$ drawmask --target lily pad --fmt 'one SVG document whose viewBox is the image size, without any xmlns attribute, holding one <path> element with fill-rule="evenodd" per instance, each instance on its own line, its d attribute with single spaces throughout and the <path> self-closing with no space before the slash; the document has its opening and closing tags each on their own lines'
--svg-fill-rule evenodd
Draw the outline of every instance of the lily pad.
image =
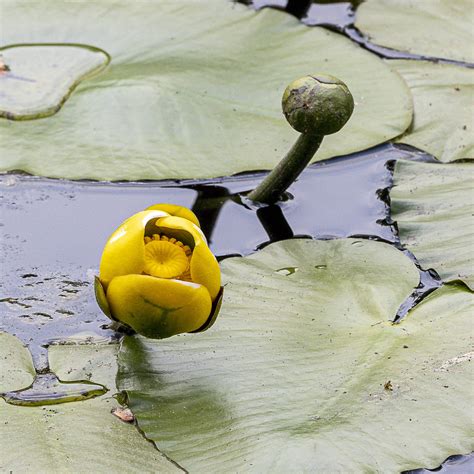
<svg viewBox="0 0 474 474">
<path fill-rule="evenodd" d="M 474 39 L 472 27 L 474 20 L 474 13 L 471 0 L 367 0 L 358 7 L 356 15 L 356 27 L 369 36 L 372 42 L 393 49 L 426 56 L 449 59 L 467 62 L 474 62 L 474 51 L 472 44 Z"/>
<path fill-rule="evenodd" d="M 35 375 L 35 371 L 30 353 L 18 338 L 6 333 L 0 332 L 0 393 L 27 387 L 32 383 Z"/>
<path fill-rule="evenodd" d="M 474 291 L 474 224 L 473 220 L 474 212 L 473 192 L 474 172 L 474 164 L 469 162 L 447 164 L 423 163 L 401 160 L 396 163 L 394 178 L 394 187 L 391 191 L 391 199 L 392 217 L 398 224 L 400 239 L 403 245 L 415 255 L 423 268 L 436 270 L 443 280 L 449 282 L 461 280 Z"/>
<path fill-rule="evenodd" d="M 77 472 L 183 472 L 147 442 L 133 425 L 123 423 L 111 414 L 111 409 L 118 406 L 114 398 L 117 345 L 94 344 L 81 346 L 54 346 L 50 348 L 50 363 L 61 380 L 91 379 L 108 387 L 110 391 L 104 396 L 90 400 L 53 406 L 23 407 L 10 405 L 0 400 L 2 419 L 0 426 L 1 447 L 0 468 L 1 472 L 43 472 L 54 473 Z M 31 373 L 31 358 L 20 342 L 8 334 L 0 333 L 0 360 L 8 359 L 8 366 L 2 366 L 2 374 L 9 378 L 11 384 L 6 389 L 19 389 L 24 382 L 20 372 Z"/>
<path fill-rule="evenodd" d="M 79 45 L 43 44 L 45 45 L 18 45 L 0 49 L 0 54 L 10 70 L 0 75 L 0 81 L 2 88 L 0 95 L 0 117 L 18 120 L 22 120 L 45 117 L 56 113 L 61 107 L 77 84 L 91 74 L 100 70 L 109 62 L 108 56 L 103 52 L 97 49 Z"/>
<path fill-rule="evenodd" d="M 444 64 L 439 64 L 422 61 L 393 60 L 388 63 L 404 78 L 411 90 L 414 102 L 414 119 L 411 129 L 397 141 L 408 144 L 428 152 L 443 162 L 449 162 L 461 159 L 474 159 L 474 147 L 473 122 L 471 110 L 467 105 L 471 102 L 474 92 L 474 73 L 473 69 Z"/>
<path fill-rule="evenodd" d="M 224 260 L 222 268 L 227 286 L 220 318 L 211 330 L 198 336 L 180 336 L 168 341 L 152 341 L 141 338 L 126 338 L 119 355 L 119 387 L 126 390 L 140 427 L 163 451 L 192 472 L 396 472 L 422 466 L 435 467 L 450 454 L 469 451 L 472 447 L 471 398 L 469 353 L 474 296 L 464 287 L 447 287 L 435 292 L 399 324 L 390 323 L 400 305 L 418 282 L 418 273 L 413 263 L 399 251 L 386 244 L 352 239 L 328 241 L 297 240 L 278 242 L 249 257 Z"/>
<path fill-rule="evenodd" d="M 330 73 L 345 81 L 354 95 L 356 106 L 353 116 L 341 132 L 325 139 L 317 160 L 362 150 L 400 135 L 410 125 L 412 114 L 411 97 L 402 79 L 381 60 L 340 35 L 321 28 L 306 27 L 288 14 L 268 9 L 256 12 L 243 5 L 222 0 L 166 2 L 50 2 L 43 4 L 10 1 L 3 6 L 2 42 L 9 44 L 46 42 L 87 44 L 105 50 L 112 58 L 110 66 L 102 73 L 80 85 L 59 113 L 46 119 L 23 122 L 0 121 L 0 139 L 7 152 L 0 157 L 0 170 L 20 169 L 33 174 L 74 179 L 89 178 L 102 180 L 184 178 L 200 178 L 228 175 L 242 171 L 273 168 L 294 142 L 298 134 L 287 123 L 281 111 L 281 96 L 288 83 L 309 73 Z"/>
</svg>

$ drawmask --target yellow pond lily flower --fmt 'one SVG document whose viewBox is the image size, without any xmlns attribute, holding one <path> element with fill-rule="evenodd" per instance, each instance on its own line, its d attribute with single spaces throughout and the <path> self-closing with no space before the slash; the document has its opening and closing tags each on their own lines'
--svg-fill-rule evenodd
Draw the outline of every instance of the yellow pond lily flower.
<svg viewBox="0 0 474 474">
<path fill-rule="evenodd" d="M 151 338 L 166 338 L 180 333 L 205 331 L 214 323 L 220 308 L 222 297 L 221 278 L 218 262 L 210 250 L 197 218 L 190 209 L 171 204 L 157 204 L 128 218 L 111 236 L 105 245 L 100 264 L 100 273 L 95 282 L 96 299 L 103 312 L 111 318 L 131 328 L 138 333 Z"/>
</svg>

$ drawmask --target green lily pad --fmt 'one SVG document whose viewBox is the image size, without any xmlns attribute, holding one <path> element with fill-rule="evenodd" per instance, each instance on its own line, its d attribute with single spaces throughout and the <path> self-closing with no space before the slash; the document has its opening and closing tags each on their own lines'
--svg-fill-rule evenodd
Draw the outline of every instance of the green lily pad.
<svg viewBox="0 0 474 474">
<path fill-rule="evenodd" d="M 471 103 L 474 92 L 474 70 L 452 65 L 431 63 L 422 61 L 393 60 L 388 61 L 391 67 L 395 70 L 404 78 L 411 90 L 414 102 L 414 119 L 411 129 L 397 141 L 408 144 L 430 153 L 443 162 L 449 162 L 461 159 L 474 159 L 474 147 L 473 122 L 471 110 L 467 104 Z"/>
<path fill-rule="evenodd" d="M 474 62 L 474 51 L 472 44 L 474 39 L 472 27 L 474 20 L 474 13 L 471 0 L 367 0 L 358 7 L 355 26 L 370 37 L 372 42 L 390 48 L 414 54 L 455 60 L 467 62 Z"/>
<path fill-rule="evenodd" d="M 0 332 L 0 393 L 24 388 L 29 386 L 33 381 L 35 374 L 32 358 L 27 348 L 23 345 L 19 339 L 9 334 Z"/>
<path fill-rule="evenodd" d="M 108 56 L 102 51 L 80 45 L 75 46 L 55 44 L 46 44 L 42 45 L 18 45 L 0 49 L 0 53 L 10 71 L 0 75 L 0 82 L 3 90 L 0 96 L 0 117 L 18 120 L 22 120 L 45 117 L 57 112 L 80 81 L 103 68 L 109 61 Z"/>
<path fill-rule="evenodd" d="M 182 472 L 175 464 L 166 459 L 154 446 L 144 439 L 135 426 L 122 422 L 111 414 L 111 409 L 119 406 L 114 399 L 117 345 L 95 344 L 80 346 L 51 346 L 50 351 L 50 364 L 61 380 L 89 379 L 109 387 L 109 392 L 101 397 L 85 401 L 52 406 L 24 407 L 9 405 L 0 399 L 0 410 L 2 417 L 0 428 L 0 471 L 5 472 L 46 472 L 50 473 L 83 472 Z M 11 381 L 9 386 L 1 388 L 18 389 L 25 381 L 20 372 L 26 372 L 31 379 L 31 357 L 18 340 L 7 334 L 0 333 L 0 347 L 1 375 Z"/>
<path fill-rule="evenodd" d="M 401 243 L 416 256 L 422 267 L 435 269 L 444 281 L 450 282 L 461 280 L 474 291 L 474 225 L 473 221 L 474 211 L 473 193 L 474 173 L 474 164 L 469 162 L 447 164 L 423 163 L 400 160 L 396 164 L 394 178 L 394 187 L 391 191 L 391 199 L 392 219 L 398 222 Z"/>
<path fill-rule="evenodd" d="M 289 82 L 308 73 L 329 73 L 345 81 L 354 95 L 356 106 L 352 118 L 340 133 L 326 138 L 316 160 L 362 150 L 400 135 L 410 125 L 412 114 L 411 96 L 403 81 L 381 60 L 340 35 L 321 28 L 306 27 L 288 14 L 268 9 L 256 12 L 243 5 L 223 0 L 166 2 L 49 2 L 41 4 L 10 0 L 2 8 L 3 22 L 2 41 L 7 44 L 47 42 L 88 44 L 106 51 L 113 60 L 104 72 L 79 85 L 59 113 L 46 119 L 23 122 L 0 121 L 0 140 L 7 151 L 0 158 L 0 170 L 20 169 L 33 174 L 74 179 L 83 178 L 115 180 L 128 179 L 199 178 L 228 175 L 242 171 L 273 168 L 294 142 L 298 134 L 287 123 L 281 111 L 281 95 Z"/>
<path fill-rule="evenodd" d="M 221 315 L 213 329 L 200 335 L 186 335 L 159 342 L 138 338 L 126 338 L 119 354 L 118 386 L 126 391 L 140 427 L 163 451 L 192 472 L 396 472 L 421 466 L 434 467 L 449 455 L 472 450 L 471 391 L 472 364 L 468 364 L 474 297 L 465 287 L 447 287 L 435 292 L 398 325 L 390 323 L 400 305 L 418 282 L 418 273 L 413 263 L 396 248 L 379 242 L 345 239 L 329 241 L 294 240 L 275 243 L 250 257 L 225 260 L 221 266 L 227 283 Z"/>
</svg>

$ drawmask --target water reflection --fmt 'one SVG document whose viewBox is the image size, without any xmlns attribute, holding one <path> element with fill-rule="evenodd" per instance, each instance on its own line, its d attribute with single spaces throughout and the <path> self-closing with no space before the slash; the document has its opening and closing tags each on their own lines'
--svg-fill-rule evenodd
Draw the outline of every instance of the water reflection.
<svg viewBox="0 0 474 474">
<path fill-rule="evenodd" d="M 289 224 L 284 215 L 281 207 L 277 205 L 269 205 L 257 209 L 256 216 L 267 234 L 270 241 L 274 242 L 287 239 L 294 237 L 294 234 Z"/>
<path fill-rule="evenodd" d="M 329 238 L 355 236 L 373 236 L 389 242 L 395 242 L 396 238 L 393 227 L 387 225 L 388 207 L 377 195 L 378 190 L 390 186 L 391 174 L 386 165 L 387 161 L 403 158 L 414 158 L 420 154 L 386 145 L 357 154 L 347 157 L 314 164 L 308 168 L 288 191 L 293 198 L 270 206 L 253 207 L 241 199 L 239 193 L 247 193 L 259 183 L 264 175 L 243 176 L 231 178 L 224 183 L 200 185 L 193 209 L 204 224 L 205 233 L 209 238 L 212 250 L 219 256 L 234 254 L 245 255 L 268 243 L 296 236 L 309 236 L 319 238 Z"/>
<path fill-rule="evenodd" d="M 212 242 L 215 227 L 222 209 L 225 203 L 231 195 L 226 187 L 217 185 L 196 185 L 191 188 L 198 192 L 192 209 L 199 219 L 201 227 L 209 242 Z"/>
</svg>

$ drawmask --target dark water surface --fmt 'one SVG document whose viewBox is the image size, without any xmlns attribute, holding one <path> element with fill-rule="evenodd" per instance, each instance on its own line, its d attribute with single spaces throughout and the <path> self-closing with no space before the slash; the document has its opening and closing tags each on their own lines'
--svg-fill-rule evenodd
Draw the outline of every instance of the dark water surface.
<svg viewBox="0 0 474 474">
<path fill-rule="evenodd" d="M 242 196 L 258 184 L 265 173 L 194 182 L 106 183 L 54 180 L 15 174 L 0 176 L 1 222 L 3 238 L 1 242 L 3 283 L 0 295 L 1 318 L 0 328 L 20 338 L 31 350 L 37 372 L 48 372 L 47 344 L 81 333 L 83 338 L 95 336 L 114 338 L 117 334 L 106 327 L 110 321 L 98 311 L 91 285 L 97 272 L 103 247 L 111 232 L 127 217 L 155 203 L 164 202 L 176 203 L 193 209 L 197 214 L 214 253 L 220 258 L 232 255 L 246 255 L 271 242 L 294 237 L 329 239 L 349 236 L 381 240 L 398 245 L 396 230 L 390 223 L 389 210 L 382 191 L 391 185 L 391 172 L 386 164 L 400 158 L 427 159 L 425 154 L 384 144 L 371 150 L 311 165 L 290 188 L 286 201 L 273 205 L 255 207 Z M 439 283 L 424 272 L 421 293 Z M 419 295 L 415 294 L 402 308 L 401 316 L 413 305 Z"/>
</svg>

